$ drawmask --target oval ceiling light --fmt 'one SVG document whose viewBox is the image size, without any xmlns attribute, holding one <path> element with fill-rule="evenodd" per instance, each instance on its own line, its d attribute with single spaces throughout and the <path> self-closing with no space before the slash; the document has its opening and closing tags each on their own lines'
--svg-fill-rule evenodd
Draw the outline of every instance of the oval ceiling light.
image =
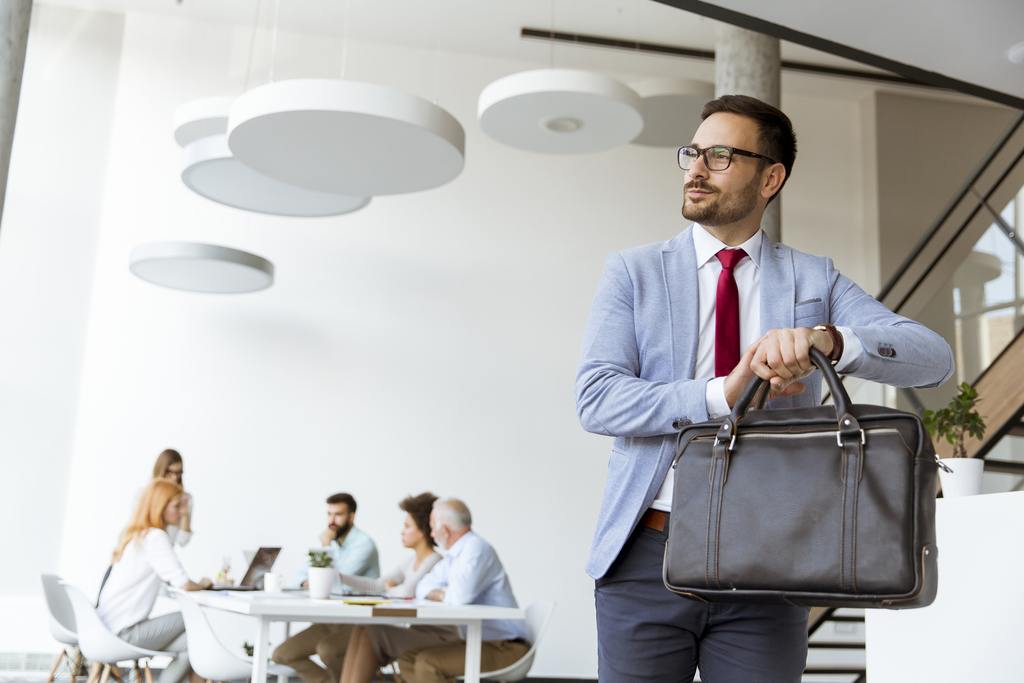
<svg viewBox="0 0 1024 683">
<path fill-rule="evenodd" d="M 420 191 L 443 185 L 458 176 L 464 165 L 465 130 L 451 114 L 426 100 L 381 85 L 344 80 L 298 79 L 270 83 L 250 90 L 237 99 L 231 109 L 228 130 L 228 144 L 233 155 L 248 166 L 277 180 L 315 191 L 360 196 L 388 195 Z"/>
<path fill-rule="evenodd" d="M 641 132 L 644 122 L 640 112 L 640 99 L 634 91 L 618 81 L 600 73 L 568 69 L 541 69 L 512 74 L 491 83 L 480 93 L 478 111 L 481 129 L 491 137 L 507 145 L 531 151 L 547 153 L 587 153 L 603 151 L 629 142 Z"/>
<path fill-rule="evenodd" d="M 690 143 L 694 132 L 701 123 L 700 115 L 704 104 L 714 98 L 714 87 L 711 83 L 686 79 L 664 78 L 650 78 L 631 85 L 641 99 L 641 110 L 644 121 L 643 131 L 633 140 L 633 144 L 662 147 L 676 147 Z"/>
<path fill-rule="evenodd" d="M 291 185 L 271 178 L 245 165 L 232 155 L 228 147 L 226 133 L 198 139 L 185 147 L 181 178 L 185 185 L 198 194 L 215 202 L 240 209 L 274 215 L 297 217 L 322 217 L 346 214 L 364 207 L 370 202 L 370 198 L 319 192 Z"/>
<path fill-rule="evenodd" d="M 130 257 L 130 270 L 136 276 L 155 285 L 184 291 L 221 294 L 248 293 L 268 288 L 273 284 L 274 268 L 271 262 L 259 256 L 243 251 L 217 245 L 188 242 L 153 242 L 134 247 Z"/>
<path fill-rule="evenodd" d="M 173 117 L 174 125 L 174 136 L 178 145 L 184 147 L 199 139 L 217 134 L 222 134 L 226 131 L 228 115 L 233 98 L 227 97 L 209 97 L 188 102 L 181 105 L 176 109 Z"/>
</svg>

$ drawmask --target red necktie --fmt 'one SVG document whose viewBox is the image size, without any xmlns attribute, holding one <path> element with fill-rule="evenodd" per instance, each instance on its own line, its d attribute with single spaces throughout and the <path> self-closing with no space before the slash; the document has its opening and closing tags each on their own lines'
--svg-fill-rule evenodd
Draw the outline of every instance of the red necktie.
<svg viewBox="0 0 1024 683">
<path fill-rule="evenodd" d="M 740 360 L 740 334 L 739 295 L 733 272 L 734 267 L 748 254 L 741 249 L 724 249 L 715 254 L 722 266 L 718 281 L 716 298 L 715 349 L 715 377 L 728 375 L 735 367 Z"/>
</svg>

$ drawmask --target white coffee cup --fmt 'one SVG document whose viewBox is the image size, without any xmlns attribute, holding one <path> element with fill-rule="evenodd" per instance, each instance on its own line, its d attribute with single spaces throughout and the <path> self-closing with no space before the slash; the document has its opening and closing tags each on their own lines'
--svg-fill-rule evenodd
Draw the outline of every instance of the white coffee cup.
<svg viewBox="0 0 1024 683">
<path fill-rule="evenodd" d="M 264 589 L 265 592 L 280 592 L 281 590 L 282 579 L 280 575 L 269 572 L 263 575 Z"/>
</svg>

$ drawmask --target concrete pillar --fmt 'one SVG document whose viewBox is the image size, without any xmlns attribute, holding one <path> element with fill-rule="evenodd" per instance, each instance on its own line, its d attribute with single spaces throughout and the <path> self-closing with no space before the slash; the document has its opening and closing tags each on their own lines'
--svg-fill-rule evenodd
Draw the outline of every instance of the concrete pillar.
<svg viewBox="0 0 1024 683">
<path fill-rule="evenodd" d="M 740 94 L 755 97 L 776 107 L 780 106 L 780 41 L 776 38 L 725 24 L 718 24 L 715 47 L 716 97 L 727 94 Z M 762 221 L 762 226 L 769 238 L 775 241 L 781 241 L 780 200 L 779 196 L 767 208 Z"/>
<path fill-rule="evenodd" d="M 32 4 L 32 0 L 0 0 L 0 219 L 2 219 L 13 140 L 17 115 L 28 36 Z"/>
</svg>

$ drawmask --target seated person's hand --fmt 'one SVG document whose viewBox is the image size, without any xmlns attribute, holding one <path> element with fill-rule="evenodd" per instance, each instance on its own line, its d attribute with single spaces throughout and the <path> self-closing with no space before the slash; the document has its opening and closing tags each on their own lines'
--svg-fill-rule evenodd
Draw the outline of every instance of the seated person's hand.
<svg viewBox="0 0 1024 683">
<path fill-rule="evenodd" d="M 385 587 L 388 589 L 392 588 L 398 585 L 399 585 L 398 582 L 391 580 L 387 580 L 385 583 Z"/>
<path fill-rule="evenodd" d="M 426 599 L 432 601 L 443 602 L 445 597 L 445 591 L 441 589 L 435 589 L 426 594 Z"/>
<path fill-rule="evenodd" d="M 328 527 L 320 535 L 320 539 L 321 545 L 325 547 L 329 546 L 332 541 L 336 540 L 337 536 L 336 532 L 332 529 Z"/>
</svg>

